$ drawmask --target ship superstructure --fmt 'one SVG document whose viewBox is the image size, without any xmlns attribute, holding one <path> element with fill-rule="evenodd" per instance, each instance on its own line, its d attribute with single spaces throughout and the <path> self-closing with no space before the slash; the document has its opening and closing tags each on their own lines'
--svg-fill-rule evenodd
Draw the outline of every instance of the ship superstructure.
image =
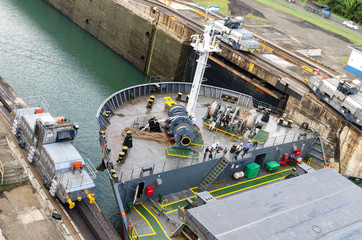
<svg viewBox="0 0 362 240">
<path fill-rule="evenodd" d="M 222 214 L 217 208 L 212 210 L 217 212 L 214 217 L 206 217 L 214 226 L 200 220 L 206 215 L 207 207 L 216 204 L 221 204 L 229 198 L 243 198 L 241 192 L 274 182 L 314 172 L 312 165 L 316 168 L 322 168 L 325 164 L 322 142 L 318 136 L 299 128 L 280 111 L 265 103 L 257 102 L 250 96 L 230 90 L 201 84 L 202 74 L 192 83 L 162 82 L 139 85 L 124 89 L 107 98 L 98 109 L 97 118 L 99 125 L 99 137 L 103 155 L 102 162 L 99 169 L 106 169 L 111 180 L 119 207 L 122 225 L 122 238 L 127 239 L 211 239 L 238 239 L 229 237 L 227 228 L 217 232 L 228 237 L 224 238 L 213 233 Z M 231 226 L 236 229 L 244 227 L 236 222 Z M 192 38 L 201 45 L 202 38 Z M 208 39 L 210 35 L 207 31 L 203 39 Z M 274 208 L 276 214 L 284 210 Z M 200 60 L 199 64 L 206 65 L 206 61 Z M 292 228 L 285 231 L 292 232 Z M 232 219 L 229 213 L 228 219 Z M 304 235 L 305 239 L 310 235 Z"/>
</svg>

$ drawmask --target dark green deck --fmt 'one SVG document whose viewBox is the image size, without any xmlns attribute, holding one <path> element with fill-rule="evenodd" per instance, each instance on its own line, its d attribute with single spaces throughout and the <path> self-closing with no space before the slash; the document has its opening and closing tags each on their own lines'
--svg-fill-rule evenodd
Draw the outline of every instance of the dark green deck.
<svg viewBox="0 0 362 240">
<path fill-rule="evenodd" d="M 254 136 L 253 141 L 258 142 L 260 144 L 264 144 L 265 142 L 269 137 L 269 135 L 270 133 L 261 129 L 257 132 L 257 133 L 255 137 Z"/>
<path fill-rule="evenodd" d="M 200 146 L 204 146 L 204 142 L 202 136 L 200 132 L 198 132 L 198 136 L 197 134 L 195 138 L 191 144 L 192 145 Z"/>
<path fill-rule="evenodd" d="M 151 226 L 155 233 L 154 235 L 147 235 L 143 236 L 141 235 L 140 234 L 139 239 L 150 240 L 168 240 L 170 239 L 164 231 L 159 223 L 153 215 L 141 204 L 138 204 L 133 207 L 148 221 L 148 222 L 150 226 Z"/>
<path fill-rule="evenodd" d="M 226 127 L 222 127 L 218 124 L 216 124 L 215 129 L 216 133 L 218 131 L 229 135 L 241 139 L 244 137 L 245 133 L 246 132 L 238 131 L 231 131 L 227 128 Z M 204 123 L 207 126 L 209 126 L 211 122 L 210 120 L 205 120 Z"/>
<path fill-rule="evenodd" d="M 188 158 L 198 158 L 200 157 L 200 153 L 199 152 L 195 152 L 192 150 L 183 149 L 175 148 L 167 148 L 167 154 L 168 156 L 172 156 Z"/>
<path fill-rule="evenodd" d="M 288 169 L 286 170 L 267 175 L 254 179 L 239 183 L 219 189 L 211 191 L 209 193 L 216 198 L 231 194 L 237 192 L 250 188 L 271 182 L 280 178 L 283 178 L 287 176 L 292 173 L 292 169 Z M 175 210 L 179 207 L 181 208 L 185 207 L 187 204 L 186 198 L 182 200 L 178 201 L 168 204 L 164 205 L 166 206 L 166 213 L 168 213 Z M 197 188 L 192 189 L 196 192 L 197 192 L 198 188 Z M 189 198 L 192 200 L 195 199 L 195 196 Z"/>
</svg>

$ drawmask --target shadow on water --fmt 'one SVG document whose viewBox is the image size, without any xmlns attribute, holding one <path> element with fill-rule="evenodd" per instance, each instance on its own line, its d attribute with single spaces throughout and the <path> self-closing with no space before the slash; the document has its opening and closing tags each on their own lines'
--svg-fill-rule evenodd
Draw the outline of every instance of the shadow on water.
<svg viewBox="0 0 362 240">
<path fill-rule="evenodd" d="M 0 74 L 18 93 L 23 98 L 42 95 L 50 106 L 50 112 L 54 115 L 59 115 L 69 118 L 74 122 L 79 122 L 80 130 L 74 144 L 80 151 L 83 157 L 88 158 L 96 165 L 100 162 L 101 157 L 97 137 L 97 125 L 95 117 L 98 106 L 111 94 L 125 87 L 147 82 L 146 76 L 112 51 L 41 0 L 1 0 L 0 5 L 0 53 L 2 57 L 0 64 Z M 103 172 L 97 174 L 96 188 L 97 200 L 102 209 L 113 224 L 117 228 L 120 224 L 118 207 L 107 175 Z"/>
</svg>

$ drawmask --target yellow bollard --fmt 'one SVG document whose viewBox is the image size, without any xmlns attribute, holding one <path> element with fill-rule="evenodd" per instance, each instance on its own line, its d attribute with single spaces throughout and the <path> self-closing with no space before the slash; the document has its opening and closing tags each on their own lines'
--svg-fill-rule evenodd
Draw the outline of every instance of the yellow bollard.
<svg viewBox="0 0 362 240">
<path fill-rule="evenodd" d="M 93 194 L 87 194 L 87 198 L 89 199 L 91 205 L 92 204 L 95 202 L 95 198 L 91 195 Z"/>
<path fill-rule="evenodd" d="M 69 209 L 73 209 L 75 205 L 74 201 L 73 203 L 72 201 L 69 197 L 67 200 L 67 202 L 69 205 Z"/>
</svg>

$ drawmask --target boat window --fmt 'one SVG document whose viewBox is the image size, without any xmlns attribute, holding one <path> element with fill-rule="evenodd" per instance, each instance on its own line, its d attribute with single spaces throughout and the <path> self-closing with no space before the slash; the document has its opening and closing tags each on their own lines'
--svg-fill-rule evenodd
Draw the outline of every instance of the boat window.
<svg viewBox="0 0 362 240">
<path fill-rule="evenodd" d="M 73 140 L 75 136 L 75 130 L 73 129 L 68 129 L 70 130 L 66 130 L 57 132 L 57 135 L 56 142 L 61 142 L 66 141 Z"/>
<path fill-rule="evenodd" d="M 39 127 L 36 123 L 35 130 L 34 131 L 35 135 L 38 135 L 39 133 Z"/>
</svg>

